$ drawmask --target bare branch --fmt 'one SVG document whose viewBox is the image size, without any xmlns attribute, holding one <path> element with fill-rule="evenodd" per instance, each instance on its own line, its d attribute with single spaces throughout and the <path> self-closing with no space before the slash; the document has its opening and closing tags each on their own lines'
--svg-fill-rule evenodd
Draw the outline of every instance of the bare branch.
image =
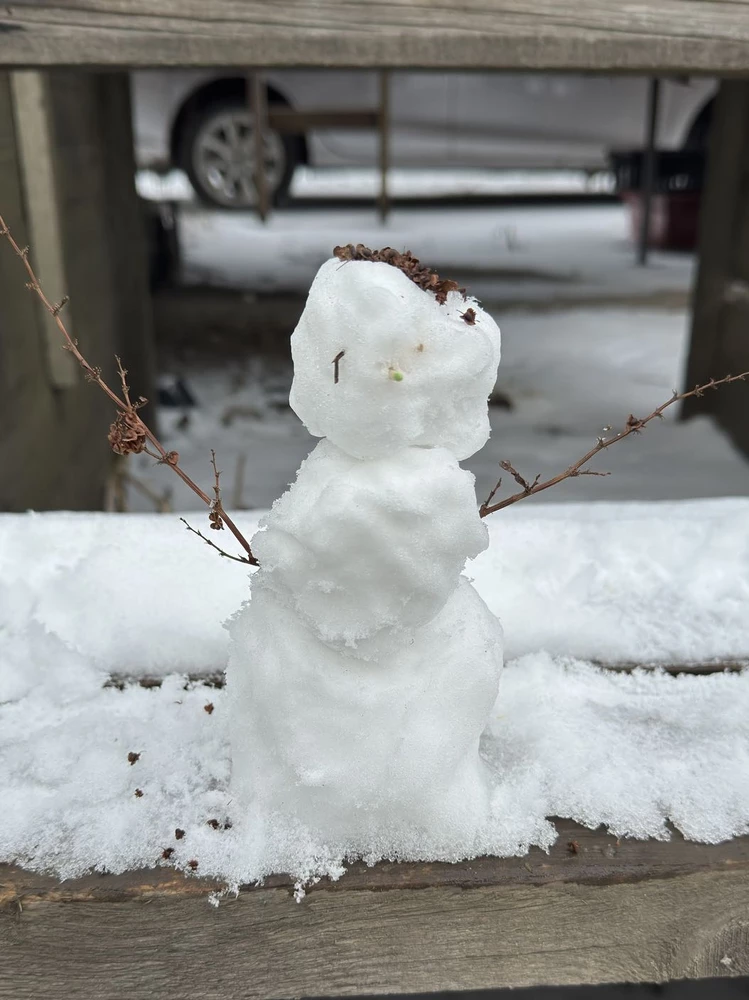
<svg viewBox="0 0 749 1000">
<path fill-rule="evenodd" d="M 53 305 L 46 296 L 29 260 L 29 247 L 21 248 L 12 235 L 4 219 L 0 215 L 0 235 L 6 238 L 14 252 L 22 262 L 29 278 L 27 286 L 37 296 L 53 319 L 63 338 L 63 347 L 75 356 L 87 380 L 96 383 L 120 411 L 110 430 L 110 442 L 124 454 L 145 451 L 160 462 L 171 467 L 177 476 L 213 511 L 214 501 L 179 466 L 177 453 L 167 451 L 137 413 L 137 408 L 147 402 L 142 398 L 133 404 L 129 397 L 129 388 L 125 382 L 126 373 L 117 357 L 118 371 L 122 386 L 122 399 L 109 387 L 102 377 L 102 369 L 90 365 L 80 351 L 76 340 L 71 337 L 60 315 L 69 297 L 64 297 L 59 304 Z M 226 525 L 247 554 L 247 561 L 252 565 L 258 565 L 249 544 L 232 520 L 219 505 L 220 518 Z M 155 449 L 155 453 L 147 447 L 147 442 Z"/>
<path fill-rule="evenodd" d="M 257 562 L 252 562 L 247 556 L 238 556 L 232 555 L 223 550 L 210 539 L 203 535 L 201 531 L 192 527 L 184 517 L 180 517 L 180 521 L 184 524 L 187 530 L 201 538 L 205 543 L 218 552 L 221 556 L 230 560 L 249 565 L 258 565 Z"/>
<path fill-rule="evenodd" d="M 210 527 L 215 530 L 221 530 L 225 527 L 222 517 L 223 512 L 221 495 L 220 480 L 221 472 L 217 469 L 215 451 L 211 448 L 211 462 L 214 474 L 214 499 L 211 503 L 209 517 Z"/>
<path fill-rule="evenodd" d="M 481 518 L 507 507 L 527 497 L 538 493 L 558 484 L 566 479 L 586 475 L 604 476 L 610 474 L 584 468 L 595 455 L 632 434 L 639 434 L 652 420 L 662 417 L 664 411 L 675 402 L 694 396 L 702 396 L 708 390 L 749 378 L 749 371 L 736 375 L 728 375 L 720 379 L 712 379 L 708 382 L 681 393 L 674 390 L 670 398 L 645 417 L 639 419 L 630 413 L 622 430 L 609 438 L 599 437 L 595 445 L 580 459 L 563 472 L 543 482 L 539 482 L 540 476 L 536 476 L 532 484 L 527 482 L 512 466 L 509 462 L 502 462 L 501 467 L 512 474 L 516 482 L 522 487 L 521 491 L 493 504 L 492 501 L 499 487 L 501 480 L 490 493 L 487 499 L 479 508 Z M 608 426 L 605 431 L 611 431 Z"/>
</svg>

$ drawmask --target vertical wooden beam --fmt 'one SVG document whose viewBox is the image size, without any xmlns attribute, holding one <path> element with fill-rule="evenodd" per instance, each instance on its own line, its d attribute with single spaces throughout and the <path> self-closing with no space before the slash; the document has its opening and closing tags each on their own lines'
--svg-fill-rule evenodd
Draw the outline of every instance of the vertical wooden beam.
<svg viewBox="0 0 749 1000">
<path fill-rule="evenodd" d="M 102 236 L 106 240 L 110 267 L 116 342 L 135 395 L 153 400 L 156 392 L 156 368 L 153 329 L 153 312 L 149 284 L 145 208 L 138 197 L 135 187 L 135 161 L 129 75 L 125 73 L 108 73 L 95 77 L 103 151 L 102 165 L 106 210 L 102 213 L 106 228 Z M 143 416 L 155 431 L 155 405 L 143 409 Z M 176 249 L 171 257 L 172 264 L 179 253 Z M 173 218 L 175 239 L 177 220 L 174 214 Z"/>
<path fill-rule="evenodd" d="M 688 387 L 731 372 L 749 369 L 749 80 L 723 80 L 715 100 L 709 141 L 706 183 L 701 206 L 698 273 L 694 292 L 690 343 L 685 380 Z M 749 386 L 738 384 L 722 391 L 684 401 L 682 418 L 707 413 L 714 415 L 736 444 L 749 454 Z"/>
<path fill-rule="evenodd" d="M 128 143 L 116 129 L 130 126 L 126 75 L 53 72 L 33 81 L 28 77 L 16 82 L 9 73 L 0 73 L 0 209 L 19 240 L 30 244 L 45 287 L 54 279 L 44 261 L 57 262 L 74 312 L 76 337 L 91 363 L 102 367 L 107 378 L 114 376 L 114 354 L 147 356 L 149 346 L 148 289 L 136 274 L 146 266 L 137 237 L 138 204 L 127 159 L 117 165 Z M 106 440 L 113 405 L 75 371 L 76 379 L 65 386 L 46 363 L 47 352 L 54 354 L 56 342 L 49 340 L 19 262 L 4 242 L 0 247 L 0 427 L 0 467 L 10 471 L 0 479 L 0 510 L 101 508 L 113 457 Z M 31 97 L 43 105 L 47 145 L 35 140 L 47 157 L 43 172 L 29 157 L 31 124 L 40 120 L 38 108 L 26 116 Z M 56 217 L 52 227 L 31 208 L 46 175 L 48 204 Z M 137 393 L 150 391 L 138 375 Z M 57 340 L 59 355 L 68 359 Z"/>
<path fill-rule="evenodd" d="M 33 250 L 31 259 L 51 301 L 60 301 L 67 290 L 68 283 L 66 273 L 57 193 L 53 125 L 46 74 L 36 71 L 11 72 L 10 78 L 17 148 L 24 192 L 30 244 Z M 44 331 L 45 358 L 51 384 L 54 388 L 65 389 L 75 385 L 81 377 L 75 359 L 61 348 L 59 331 L 40 301 L 34 303 Z M 72 309 L 67 306 L 65 320 L 71 335 L 75 336 Z"/>
<path fill-rule="evenodd" d="M 390 208 L 388 189 L 388 173 L 390 157 L 390 71 L 381 69 L 379 76 L 379 158 L 380 176 L 379 215 L 382 222 L 386 222 L 389 214 Z"/>
<path fill-rule="evenodd" d="M 267 106 L 267 93 L 262 75 L 256 71 L 249 74 L 250 106 L 253 120 L 254 170 L 254 177 L 257 196 L 257 211 L 261 221 L 266 221 L 269 215 L 269 196 L 267 178 L 264 167 L 265 149 L 265 136 L 267 128 L 268 111 Z"/>
<path fill-rule="evenodd" d="M 655 187 L 657 156 L 656 144 L 658 112 L 660 93 L 660 79 L 652 78 L 648 83 L 648 92 L 645 139 L 642 161 L 641 196 L 642 202 L 642 211 L 638 250 L 638 264 L 644 267 L 647 263 L 650 237 L 653 195 Z"/>
</svg>

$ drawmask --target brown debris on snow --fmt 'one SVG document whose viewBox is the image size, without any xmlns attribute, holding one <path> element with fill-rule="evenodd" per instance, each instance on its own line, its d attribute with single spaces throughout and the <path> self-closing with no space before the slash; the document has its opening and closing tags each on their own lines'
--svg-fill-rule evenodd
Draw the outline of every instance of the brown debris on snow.
<svg viewBox="0 0 749 1000">
<path fill-rule="evenodd" d="M 465 299 L 465 289 L 459 287 L 456 281 L 443 279 L 431 269 L 421 264 L 411 251 L 400 252 L 388 246 L 379 250 L 373 250 L 361 244 L 349 244 L 335 247 L 332 254 L 342 261 L 365 261 L 386 263 L 398 268 L 413 282 L 422 289 L 434 293 L 439 304 L 445 304 L 449 291 L 459 291 Z"/>
</svg>

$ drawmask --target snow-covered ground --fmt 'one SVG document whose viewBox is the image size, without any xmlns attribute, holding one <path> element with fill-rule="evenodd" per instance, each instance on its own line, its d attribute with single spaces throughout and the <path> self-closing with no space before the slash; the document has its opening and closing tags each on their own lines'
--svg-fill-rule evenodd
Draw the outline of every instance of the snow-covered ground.
<svg viewBox="0 0 749 1000">
<path fill-rule="evenodd" d="M 392 168 L 388 171 L 387 190 L 392 199 L 419 199 L 441 197 L 534 195 L 577 195 L 610 193 L 614 186 L 614 176 L 605 170 L 592 174 L 581 170 L 425 169 Z M 376 168 L 317 168 L 303 165 L 296 168 L 289 191 L 293 200 L 375 198 L 380 194 L 380 171 Z M 186 175 L 176 168 L 165 175 L 142 169 L 136 176 L 136 187 L 142 198 L 159 201 L 195 201 L 194 192 Z"/>
<path fill-rule="evenodd" d="M 655 296 L 684 294 L 690 286 L 694 260 L 687 254 L 652 253 L 647 269 L 637 266 L 631 244 L 628 212 L 623 205 L 594 203 L 587 205 L 501 205 L 431 209 L 397 206 L 383 225 L 372 208 L 321 210 L 294 208 L 274 213 L 266 224 L 259 221 L 253 213 L 216 211 L 187 206 L 179 212 L 179 231 L 184 281 L 263 292 L 289 290 L 306 293 L 314 274 L 336 244 L 361 243 L 371 247 L 391 246 L 410 250 L 436 270 L 467 285 L 469 292 L 489 305 L 525 302 L 530 305 L 585 301 L 622 302 Z"/>
</svg>

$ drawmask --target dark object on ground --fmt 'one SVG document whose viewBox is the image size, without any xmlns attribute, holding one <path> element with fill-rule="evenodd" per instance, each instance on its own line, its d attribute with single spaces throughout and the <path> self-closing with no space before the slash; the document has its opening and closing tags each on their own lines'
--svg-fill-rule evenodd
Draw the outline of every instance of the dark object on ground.
<svg viewBox="0 0 749 1000">
<path fill-rule="evenodd" d="M 160 406 L 172 408 L 191 407 L 196 406 L 196 401 L 185 380 L 181 377 L 168 374 L 161 374 L 157 380 L 158 401 Z"/>
<path fill-rule="evenodd" d="M 176 204 L 172 202 L 159 202 L 140 199 L 145 222 L 145 229 L 148 258 L 148 273 L 150 289 L 154 290 L 172 284 L 177 276 L 179 265 L 179 254 Z"/>
</svg>

